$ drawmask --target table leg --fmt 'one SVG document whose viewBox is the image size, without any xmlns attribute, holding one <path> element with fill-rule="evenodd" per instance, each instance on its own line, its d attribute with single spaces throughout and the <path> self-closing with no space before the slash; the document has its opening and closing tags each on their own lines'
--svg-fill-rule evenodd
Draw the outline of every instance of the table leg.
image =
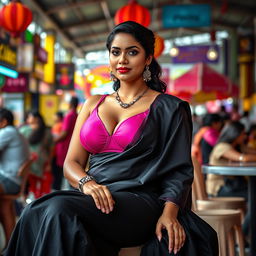
<svg viewBox="0 0 256 256">
<path fill-rule="evenodd" d="M 250 256 L 256 256 L 256 217 L 255 219 L 256 213 L 256 177 L 254 176 L 250 176 L 249 179 L 248 190 L 249 196 L 248 194 L 249 208 L 250 219 L 249 221 L 250 225 L 249 229 L 250 235 Z"/>
</svg>

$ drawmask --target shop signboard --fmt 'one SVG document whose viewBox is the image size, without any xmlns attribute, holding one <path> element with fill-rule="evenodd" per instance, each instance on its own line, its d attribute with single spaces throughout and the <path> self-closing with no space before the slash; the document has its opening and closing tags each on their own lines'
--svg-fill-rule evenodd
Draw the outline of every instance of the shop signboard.
<svg viewBox="0 0 256 256">
<path fill-rule="evenodd" d="M 219 48 L 216 44 L 214 47 L 217 53 L 217 58 L 213 60 L 208 59 L 207 57 L 207 53 L 209 50 L 211 46 L 209 45 L 194 45 L 190 46 L 181 46 L 177 47 L 179 51 L 179 53 L 177 56 L 173 57 L 172 58 L 172 63 L 176 64 L 193 63 L 200 63 L 198 62 L 207 63 L 212 63 L 212 64 L 220 62 L 219 61 L 219 57 L 220 53 Z"/>
<path fill-rule="evenodd" d="M 67 90 L 74 90 L 74 74 L 75 68 L 73 63 L 59 63 L 55 65 L 56 69 L 56 89 Z"/>
<path fill-rule="evenodd" d="M 33 71 L 34 59 L 34 47 L 32 43 L 23 43 L 18 46 L 17 63 L 17 70 L 20 72 L 31 72 Z"/>
<path fill-rule="evenodd" d="M 47 51 L 43 48 L 42 47 L 38 47 L 36 50 L 37 61 L 41 62 L 42 63 L 47 63 L 47 59 L 48 55 Z"/>
<path fill-rule="evenodd" d="M 29 79 L 29 75 L 25 73 L 19 73 L 18 77 L 16 79 L 8 77 L 5 78 L 5 83 L 1 90 L 3 92 L 16 93 L 27 92 L 28 90 Z"/>
<path fill-rule="evenodd" d="M 209 27 L 211 24 L 211 9 L 210 5 L 206 4 L 183 4 L 181 5 L 172 5 L 164 6 L 162 10 L 162 14 L 163 20 L 162 20 L 164 29 L 165 28 L 169 28 L 192 27 Z"/>
<path fill-rule="evenodd" d="M 0 38 L 0 65 L 10 69 L 15 70 L 16 69 L 17 61 L 17 55 L 16 48 L 10 45 Z"/>
</svg>

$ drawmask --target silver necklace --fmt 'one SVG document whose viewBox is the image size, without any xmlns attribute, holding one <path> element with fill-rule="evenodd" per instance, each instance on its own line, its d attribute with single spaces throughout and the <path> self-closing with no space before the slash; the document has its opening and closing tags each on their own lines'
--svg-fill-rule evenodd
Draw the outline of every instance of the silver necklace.
<svg viewBox="0 0 256 256">
<path fill-rule="evenodd" d="M 121 107 L 126 109 L 127 108 L 128 108 L 138 101 L 141 97 L 143 97 L 148 90 L 150 88 L 147 88 L 143 93 L 134 99 L 130 102 L 128 103 L 124 103 L 121 99 L 118 93 L 118 89 L 116 92 L 116 94 L 117 94 L 115 98 L 118 103 Z"/>
</svg>

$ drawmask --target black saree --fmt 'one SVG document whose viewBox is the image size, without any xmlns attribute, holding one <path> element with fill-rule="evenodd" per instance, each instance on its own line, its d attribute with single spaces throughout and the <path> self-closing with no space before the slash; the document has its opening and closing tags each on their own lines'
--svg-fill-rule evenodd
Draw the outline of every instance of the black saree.
<svg viewBox="0 0 256 256">
<path fill-rule="evenodd" d="M 33 235 L 27 244 L 27 251 L 35 249 L 35 242 L 40 249 L 41 254 L 36 252 L 30 255 L 45 255 L 45 248 L 52 242 L 55 246 L 54 252 L 47 249 L 48 255 L 72 255 L 72 251 L 76 250 L 76 255 L 92 256 L 90 245 L 90 235 L 94 228 L 100 232 L 102 226 L 97 226 L 99 218 L 104 219 L 107 232 L 111 232 L 111 224 L 116 221 L 115 214 L 119 214 L 119 218 L 129 229 L 130 224 L 124 216 L 128 214 L 132 204 L 137 200 L 137 206 L 132 209 L 136 219 L 138 214 L 136 208 L 144 204 L 142 213 L 139 220 L 145 222 L 144 226 L 134 225 L 136 233 L 143 231 L 153 237 L 142 242 L 144 245 L 141 256 L 168 256 L 168 236 L 164 234 L 162 241 L 158 242 L 154 234 L 155 224 L 166 201 L 171 201 L 180 206 L 179 219 L 185 230 L 187 239 L 183 248 L 180 252 L 179 256 L 218 256 L 218 245 L 215 231 L 191 211 L 191 185 L 193 181 L 193 167 L 191 159 L 191 141 L 192 127 L 190 109 L 188 104 L 171 95 L 159 94 L 151 106 L 149 114 L 141 126 L 132 143 L 121 153 L 112 152 L 91 155 L 88 174 L 93 176 L 99 184 L 106 185 L 114 195 L 123 194 L 129 194 L 131 198 L 129 207 L 124 199 L 117 201 L 119 213 L 114 211 L 108 216 L 97 211 L 87 215 L 96 216 L 94 223 L 85 216 L 86 204 L 91 204 L 89 211 L 95 206 L 90 196 L 86 196 L 79 192 L 60 191 L 46 196 L 37 200 L 25 209 L 24 213 L 15 230 L 5 255 L 10 256 L 20 256 L 22 249 L 22 235 L 29 232 L 26 227 L 33 228 Z M 44 240 L 46 244 L 42 245 L 40 234 L 37 229 L 38 224 L 45 233 Z M 129 244 L 135 246 L 142 243 L 132 241 L 133 236 L 129 236 Z M 124 247 L 115 240 L 114 250 Z M 46 223 L 55 223 L 62 222 L 58 226 L 50 224 L 42 225 L 42 220 Z M 77 241 L 76 236 L 80 240 L 88 235 L 88 240 Z M 54 239 L 48 242 L 50 232 Z M 119 212 L 125 212 L 121 219 Z M 66 210 L 62 210 L 64 201 Z M 31 220 L 37 224 L 31 224 Z M 149 221 L 154 224 L 148 225 Z M 63 227 L 63 223 L 68 223 Z M 58 245 L 58 240 L 62 245 Z M 120 231 L 124 233 L 125 229 Z M 59 249 L 59 253 L 55 253 Z"/>
</svg>

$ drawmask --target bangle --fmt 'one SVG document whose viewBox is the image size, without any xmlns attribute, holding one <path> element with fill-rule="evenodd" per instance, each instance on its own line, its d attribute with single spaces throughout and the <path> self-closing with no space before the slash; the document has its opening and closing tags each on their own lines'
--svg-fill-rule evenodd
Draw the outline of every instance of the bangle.
<svg viewBox="0 0 256 256">
<path fill-rule="evenodd" d="M 239 161 L 243 161 L 244 157 L 244 155 L 242 153 L 239 157 Z"/>
<path fill-rule="evenodd" d="M 84 177 L 79 180 L 78 187 L 79 191 L 83 193 L 83 185 L 88 182 L 94 180 L 96 180 L 91 176 L 88 175 Z"/>
</svg>

